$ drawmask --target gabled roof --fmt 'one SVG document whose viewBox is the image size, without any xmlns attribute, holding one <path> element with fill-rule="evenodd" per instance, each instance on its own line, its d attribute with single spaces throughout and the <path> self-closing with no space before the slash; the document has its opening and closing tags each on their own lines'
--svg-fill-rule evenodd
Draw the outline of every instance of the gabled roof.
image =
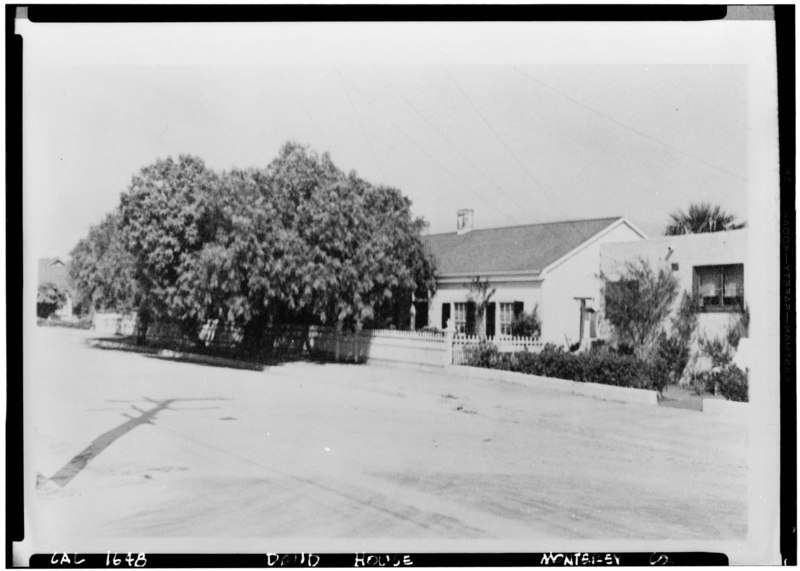
<svg viewBox="0 0 800 571">
<path fill-rule="evenodd" d="M 437 261 L 437 271 L 440 276 L 455 275 L 478 275 L 490 273 L 525 273 L 537 274 L 605 229 L 623 219 L 619 217 L 591 219 L 474 230 L 460 235 L 456 232 L 423 236 Z"/>
<path fill-rule="evenodd" d="M 52 283 L 61 288 L 68 288 L 68 271 L 66 263 L 59 258 L 42 258 L 38 260 L 38 284 Z"/>
</svg>

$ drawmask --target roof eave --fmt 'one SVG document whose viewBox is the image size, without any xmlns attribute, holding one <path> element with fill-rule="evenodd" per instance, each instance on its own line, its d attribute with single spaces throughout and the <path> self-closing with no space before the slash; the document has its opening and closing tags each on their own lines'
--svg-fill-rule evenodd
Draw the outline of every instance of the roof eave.
<svg viewBox="0 0 800 571">
<path fill-rule="evenodd" d="M 625 224 L 646 240 L 649 236 L 635 226 L 625 217 L 621 217 L 598 232 L 583 241 L 577 246 L 547 266 L 541 272 L 542 275 L 546 275 L 572 257 L 576 254 L 619 226 Z"/>
<path fill-rule="evenodd" d="M 461 283 L 465 280 L 476 278 L 491 278 L 492 281 L 539 281 L 543 279 L 543 275 L 540 271 L 523 270 L 521 271 L 492 271 L 472 272 L 444 273 L 437 276 L 438 283 Z"/>
</svg>

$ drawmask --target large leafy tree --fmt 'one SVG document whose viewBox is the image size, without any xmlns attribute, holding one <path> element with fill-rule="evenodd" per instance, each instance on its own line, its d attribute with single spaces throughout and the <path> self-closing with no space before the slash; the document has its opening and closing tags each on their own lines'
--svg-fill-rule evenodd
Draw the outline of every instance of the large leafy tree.
<svg viewBox="0 0 800 571">
<path fill-rule="evenodd" d="M 678 210 L 670 215 L 670 220 L 665 229 L 665 235 L 675 235 L 716 232 L 743 228 L 745 223 L 736 221 L 736 216 L 726 212 L 718 205 L 713 205 L 704 202 L 690 205 L 686 211 Z"/>
<path fill-rule="evenodd" d="M 194 317 L 192 302 L 194 296 L 193 285 L 180 278 L 195 265 L 195 259 L 204 244 L 214 241 L 220 223 L 209 201 L 218 178 L 199 158 L 181 155 L 177 161 L 170 159 L 160 160 L 144 168 L 133 178 L 129 190 L 122 195 L 120 209 L 122 230 L 125 246 L 134 259 L 134 277 L 140 292 L 139 312 L 148 316 L 186 321 Z"/>
<path fill-rule="evenodd" d="M 337 168 L 327 154 L 319 155 L 305 147 L 289 142 L 265 169 L 236 170 L 216 175 L 195 157 L 160 160 L 136 175 L 121 202 L 119 223 L 122 242 L 132 261 L 130 266 L 141 317 L 179 320 L 194 329 L 207 318 L 244 326 L 246 343 L 257 343 L 266 325 L 280 321 L 333 323 L 342 326 L 384 325 L 397 315 L 398 305 L 410 305 L 412 292 L 425 294 L 435 289 L 433 259 L 420 238 L 424 223 L 410 214 L 410 201 L 396 189 L 375 185 Z"/>
<path fill-rule="evenodd" d="M 178 280 L 179 290 L 189 292 L 182 300 L 185 317 L 196 323 L 209 319 L 218 319 L 226 323 L 245 326 L 246 344 L 256 344 L 263 327 L 279 318 L 282 288 L 285 284 L 286 254 L 293 246 L 286 232 L 282 230 L 280 218 L 270 197 L 270 188 L 265 175 L 261 170 L 235 170 L 221 175 L 207 198 L 207 221 L 202 226 L 209 239 L 204 241 L 201 248 L 187 257 Z"/>
<path fill-rule="evenodd" d="M 347 175 L 334 166 L 327 154 L 321 156 L 300 145 L 288 143 L 267 169 L 274 206 L 280 214 L 281 231 L 286 247 L 280 252 L 284 271 L 281 301 L 289 312 L 312 315 L 322 322 L 350 326 L 383 325 L 395 319 L 399 305 L 410 305 L 412 292 L 421 293 L 436 289 L 433 262 L 420 237 L 424 222 L 411 216 L 410 201 L 394 188 L 372 185 L 353 172 Z"/>
<path fill-rule="evenodd" d="M 647 260 L 640 258 L 626 263 L 617 280 L 601 273 L 605 303 L 604 314 L 606 319 L 613 327 L 619 342 L 631 347 L 635 353 L 643 357 L 650 356 L 679 292 L 678 278 L 667 268 L 654 269 Z"/>
<path fill-rule="evenodd" d="M 77 293 L 77 302 L 89 308 L 89 312 L 100 311 L 131 311 L 137 304 L 137 290 L 133 272 L 134 268 L 134 259 L 125 246 L 121 233 L 120 215 L 118 211 L 113 211 L 101 223 L 90 228 L 88 235 L 79 241 L 70 254 L 69 273 L 70 280 Z"/>
</svg>

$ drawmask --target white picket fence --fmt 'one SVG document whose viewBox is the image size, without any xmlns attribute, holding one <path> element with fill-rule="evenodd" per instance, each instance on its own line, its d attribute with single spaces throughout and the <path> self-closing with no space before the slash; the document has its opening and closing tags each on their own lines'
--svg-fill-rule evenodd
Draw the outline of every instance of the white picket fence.
<svg viewBox="0 0 800 571">
<path fill-rule="evenodd" d="M 538 338 L 509 336 L 476 336 L 437 331 L 407 331 L 383 329 L 352 331 L 339 331 L 331 326 L 302 326 L 291 325 L 277 327 L 266 332 L 266 341 L 273 352 L 283 354 L 314 354 L 344 362 L 371 362 L 402 363 L 426 366 L 442 367 L 450 364 L 461 365 L 467 362 L 467 347 L 489 342 L 494 344 L 500 352 L 539 351 L 544 345 Z M 164 343 L 185 348 L 195 347 L 199 341 L 206 347 L 216 349 L 234 349 L 241 344 L 244 337 L 243 328 L 210 319 L 204 324 L 195 338 L 191 338 L 177 323 L 155 322 L 149 325 L 146 336 L 149 342 Z M 128 336 L 138 334 L 138 323 L 135 315 L 99 314 L 95 316 L 98 331 Z"/>
<path fill-rule="evenodd" d="M 453 354 L 452 363 L 456 365 L 461 365 L 466 364 L 468 357 L 467 353 L 468 347 L 478 345 L 481 343 L 490 343 L 496 346 L 499 352 L 504 353 L 509 353 L 525 351 L 534 352 L 538 352 L 544 347 L 544 343 L 537 337 L 527 337 L 502 335 L 494 336 L 480 336 L 474 335 L 456 334 L 453 339 Z"/>
</svg>

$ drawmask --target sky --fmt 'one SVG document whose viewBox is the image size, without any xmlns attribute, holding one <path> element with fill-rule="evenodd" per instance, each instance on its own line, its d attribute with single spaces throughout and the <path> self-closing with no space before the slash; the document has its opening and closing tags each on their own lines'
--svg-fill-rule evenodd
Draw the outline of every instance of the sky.
<svg viewBox="0 0 800 571">
<path fill-rule="evenodd" d="M 336 165 L 376 183 L 396 187 L 412 200 L 413 214 L 426 218 L 433 233 L 455 231 L 456 209 L 473 208 L 476 228 L 624 215 L 650 235 L 661 234 L 671 212 L 698 201 L 709 201 L 747 221 L 753 94 L 751 67 L 738 55 L 743 36 L 734 28 L 635 27 L 531 25 L 348 26 L 344 24 L 227 25 L 68 25 L 54 27 L 27 23 L 24 134 L 26 204 L 35 206 L 27 236 L 35 257 L 63 256 L 116 205 L 136 171 L 158 159 L 187 153 L 201 157 L 213 170 L 266 166 L 286 141 L 294 140 L 331 155 Z M 666 58 L 660 43 L 676 47 Z M 590 46 L 593 35 L 605 40 Z"/>
</svg>

